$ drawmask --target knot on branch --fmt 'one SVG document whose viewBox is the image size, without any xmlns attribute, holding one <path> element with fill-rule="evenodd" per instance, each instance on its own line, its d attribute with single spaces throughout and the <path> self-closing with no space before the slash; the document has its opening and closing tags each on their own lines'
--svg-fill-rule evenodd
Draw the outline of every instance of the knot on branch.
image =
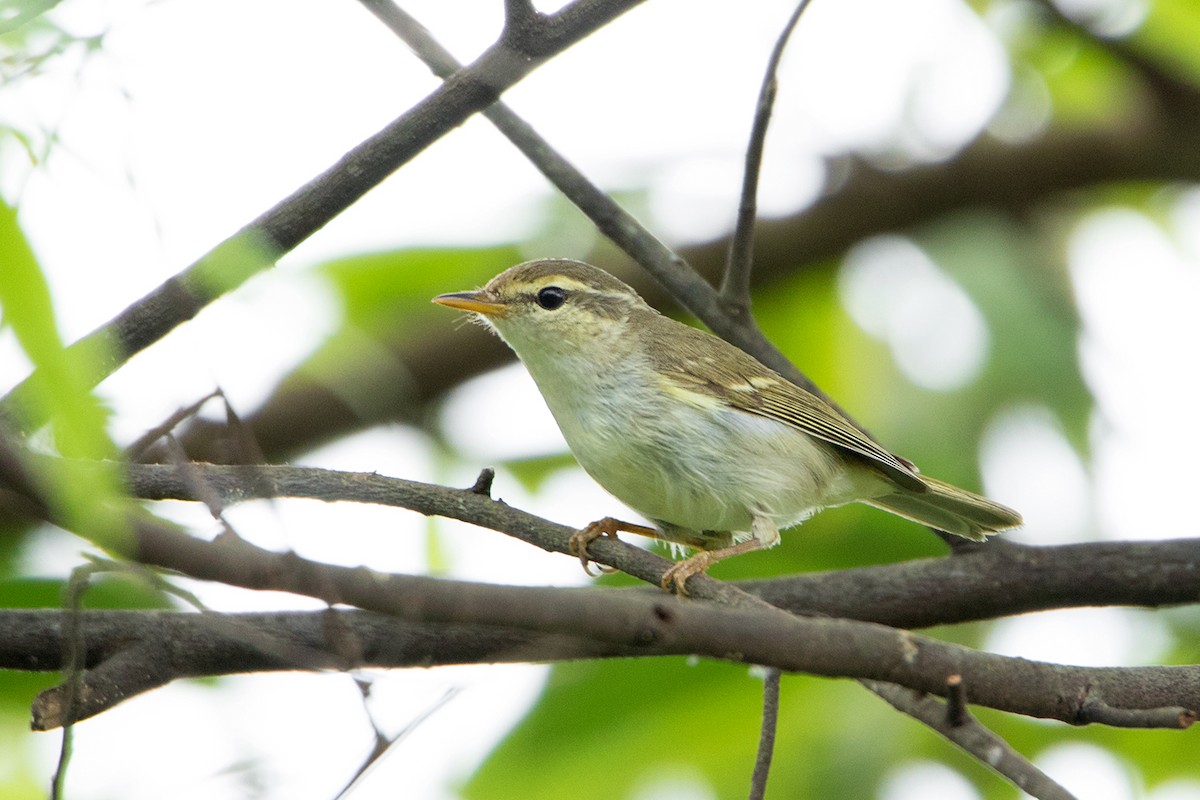
<svg viewBox="0 0 1200 800">
<path fill-rule="evenodd" d="M 544 57 L 553 52 L 553 26 L 549 17 L 537 11 L 533 4 L 527 0 L 508 0 L 505 4 L 505 23 L 501 40 L 510 48 L 531 58 Z"/>
</svg>

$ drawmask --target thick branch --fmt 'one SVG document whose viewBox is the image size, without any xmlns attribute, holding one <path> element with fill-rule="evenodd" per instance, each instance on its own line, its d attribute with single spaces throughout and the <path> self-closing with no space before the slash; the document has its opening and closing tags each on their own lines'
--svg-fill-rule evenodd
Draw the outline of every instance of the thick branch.
<svg viewBox="0 0 1200 800">
<path fill-rule="evenodd" d="M 170 566 L 194 577 L 253 588 L 282 590 L 367 608 L 416 624 L 423 622 L 434 636 L 442 625 L 510 628 L 532 634 L 585 639 L 644 655 L 695 654 L 829 676 L 854 676 L 895 683 L 928 693 L 943 692 L 947 677 L 960 674 L 973 689 L 972 702 L 1008 711 L 1080 724 L 1095 721 L 1155 727 L 1187 727 L 1200 703 L 1200 667 L 1097 668 L 1067 667 L 998 656 L 869 623 L 796 617 L 780 612 L 728 608 L 661 595 L 614 590 L 494 586 L 396 575 L 319 564 L 288 554 L 270 553 L 240 541 L 202 542 L 159 527 L 141 524 L 137 532 L 137 555 L 146 563 Z M 118 650 L 118 667 L 102 673 L 108 685 L 135 660 Z M 277 665 L 283 648 L 269 648 L 259 663 Z M 605 652 L 580 644 L 579 653 L 590 658 Z M 335 655 L 364 649 L 328 647 Z M 302 666 L 322 663 L 305 652 Z M 146 677 L 137 675 L 137 690 L 146 689 Z M 263 637 L 247 636 L 251 648 Z M 325 664 L 345 664 L 343 659 L 329 659 Z M 280 638 L 272 632 L 265 641 L 277 642 Z"/>
<path fill-rule="evenodd" d="M 113 545 L 138 563 L 175 570 L 192 577 L 248 588 L 284 591 L 391 615 L 410 622 L 481 625 L 559 636 L 573 636 L 654 654 L 696 654 L 830 676 L 848 676 L 894 683 L 933 694 L 943 690 L 948 676 L 958 675 L 973 689 L 972 702 L 1018 713 L 1058 719 L 1077 724 L 1090 722 L 1161 727 L 1187 727 L 1200 703 L 1200 668 L 1092 669 L 1060 666 L 992 655 L 879 625 L 857 621 L 798 617 L 756 601 L 728 607 L 685 601 L 661 594 L 618 590 L 507 587 L 386 574 L 317 563 L 292 554 L 268 552 L 227 533 L 211 543 L 195 539 L 149 517 L 131 516 L 129 539 Z M 468 490 L 457 493 L 458 516 L 467 515 L 473 502 L 485 501 L 481 516 L 497 521 L 499 504 Z M 32 489 L 18 462 L 6 456 L 0 464 L 9 485 L 26 493 Z M 218 474 L 247 473 L 263 486 L 269 473 L 251 468 L 223 469 Z M 710 593 L 715 581 L 694 579 L 688 582 L 693 594 Z M 433 504 L 435 495 L 425 493 L 423 503 Z M 736 602 L 737 589 L 726 587 Z"/>
<path fill-rule="evenodd" d="M 79 619 L 85 667 L 76 719 L 91 717 L 131 697 L 177 679 L 284 670 L 344 670 L 362 668 L 422 667 L 451 664 L 551 661 L 634 655 L 632 649 L 578 638 L 480 626 L 415 623 L 368 612 L 297 612 L 238 614 L 186 613 L 151 611 L 87 611 Z M 9 610 L 0 612 L 0 668 L 33 671 L 63 670 L 65 610 Z M 42 731 L 65 723 L 64 686 L 43 692 L 34 705 L 33 727 Z"/>
<path fill-rule="evenodd" d="M 790 576 L 776 580 L 744 582 L 738 585 L 776 606 L 794 612 L 879 622 L 891 626 L 911 628 L 984 619 L 1045 609 L 1099 605 L 1166 606 L 1200 601 L 1200 538 L 1153 542 L 1092 543 L 1050 547 L 1025 547 L 998 540 L 944 558 L 924 559 L 895 564 Z M 546 550 L 568 554 L 567 541 L 573 531 L 477 493 L 372 474 L 349 473 L 291 466 L 242 467 L 195 464 L 188 469 L 228 503 L 260 498 L 291 497 L 374 503 L 459 519 L 512 535 Z M 174 466 L 129 465 L 129 489 L 134 496 L 149 499 L 198 500 L 194 482 Z M 624 542 L 597 540 L 590 549 L 598 561 L 654 584 L 668 561 Z M 689 583 L 689 590 L 717 592 L 715 580 Z"/>
</svg>

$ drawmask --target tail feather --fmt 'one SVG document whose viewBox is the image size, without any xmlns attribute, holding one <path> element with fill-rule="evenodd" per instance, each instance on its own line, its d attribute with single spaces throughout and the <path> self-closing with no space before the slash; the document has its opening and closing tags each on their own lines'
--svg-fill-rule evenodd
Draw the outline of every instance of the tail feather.
<svg viewBox="0 0 1200 800">
<path fill-rule="evenodd" d="M 898 487 L 893 493 L 864 501 L 869 504 L 921 524 L 975 541 L 983 541 L 990 535 L 1022 524 L 1021 515 L 1015 511 L 978 495 L 941 481 L 922 475 L 921 479 L 928 487 L 928 491 L 919 493 Z"/>
</svg>

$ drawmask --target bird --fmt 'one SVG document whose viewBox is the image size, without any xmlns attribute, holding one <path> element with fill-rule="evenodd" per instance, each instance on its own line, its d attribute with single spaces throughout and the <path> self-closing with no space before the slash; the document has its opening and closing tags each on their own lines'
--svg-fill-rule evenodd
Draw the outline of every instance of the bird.
<svg viewBox="0 0 1200 800">
<path fill-rule="evenodd" d="M 652 527 L 605 517 L 574 533 L 568 547 L 588 568 L 587 546 L 597 538 L 631 532 L 694 548 L 697 552 L 667 569 L 661 587 L 685 596 L 687 580 L 725 558 L 778 545 L 781 530 L 796 525 L 822 509 L 860 501 L 928 527 L 977 542 L 1023 522 L 1018 512 L 977 494 L 920 473 L 911 462 L 886 450 L 825 400 L 790 381 L 726 340 L 661 314 L 642 299 L 633 288 L 598 267 L 570 259 L 539 259 L 512 266 L 477 290 L 440 294 L 432 302 L 468 312 L 495 332 L 513 350 L 534 381 L 579 465 L 612 495 L 653 523 Z"/>
</svg>

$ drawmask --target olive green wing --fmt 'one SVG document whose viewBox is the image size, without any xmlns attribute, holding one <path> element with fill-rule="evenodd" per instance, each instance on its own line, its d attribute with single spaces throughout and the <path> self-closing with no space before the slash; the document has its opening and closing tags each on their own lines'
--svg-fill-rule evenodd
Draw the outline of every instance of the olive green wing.
<svg viewBox="0 0 1200 800">
<path fill-rule="evenodd" d="M 654 359 L 668 390 L 701 407 L 727 406 L 787 424 L 802 432 L 864 458 L 901 486 L 916 493 L 929 489 L 912 466 L 888 451 L 865 435 L 826 402 L 795 385 L 734 346 L 716 337 L 661 316 L 661 322 L 679 326 L 669 338 L 679 345 L 669 350 L 655 348 Z"/>
<path fill-rule="evenodd" d="M 757 384 L 756 391 L 745 397 L 743 392 L 731 392 L 727 399 L 731 406 L 789 424 L 803 432 L 865 458 L 902 486 L 914 491 L 924 491 L 927 487 L 909 463 L 902 460 L 869 438 L 824 401 L 783 378 L 777 375 L 767 378 L 751 379 L 751 385 Z"/>
</svg>

